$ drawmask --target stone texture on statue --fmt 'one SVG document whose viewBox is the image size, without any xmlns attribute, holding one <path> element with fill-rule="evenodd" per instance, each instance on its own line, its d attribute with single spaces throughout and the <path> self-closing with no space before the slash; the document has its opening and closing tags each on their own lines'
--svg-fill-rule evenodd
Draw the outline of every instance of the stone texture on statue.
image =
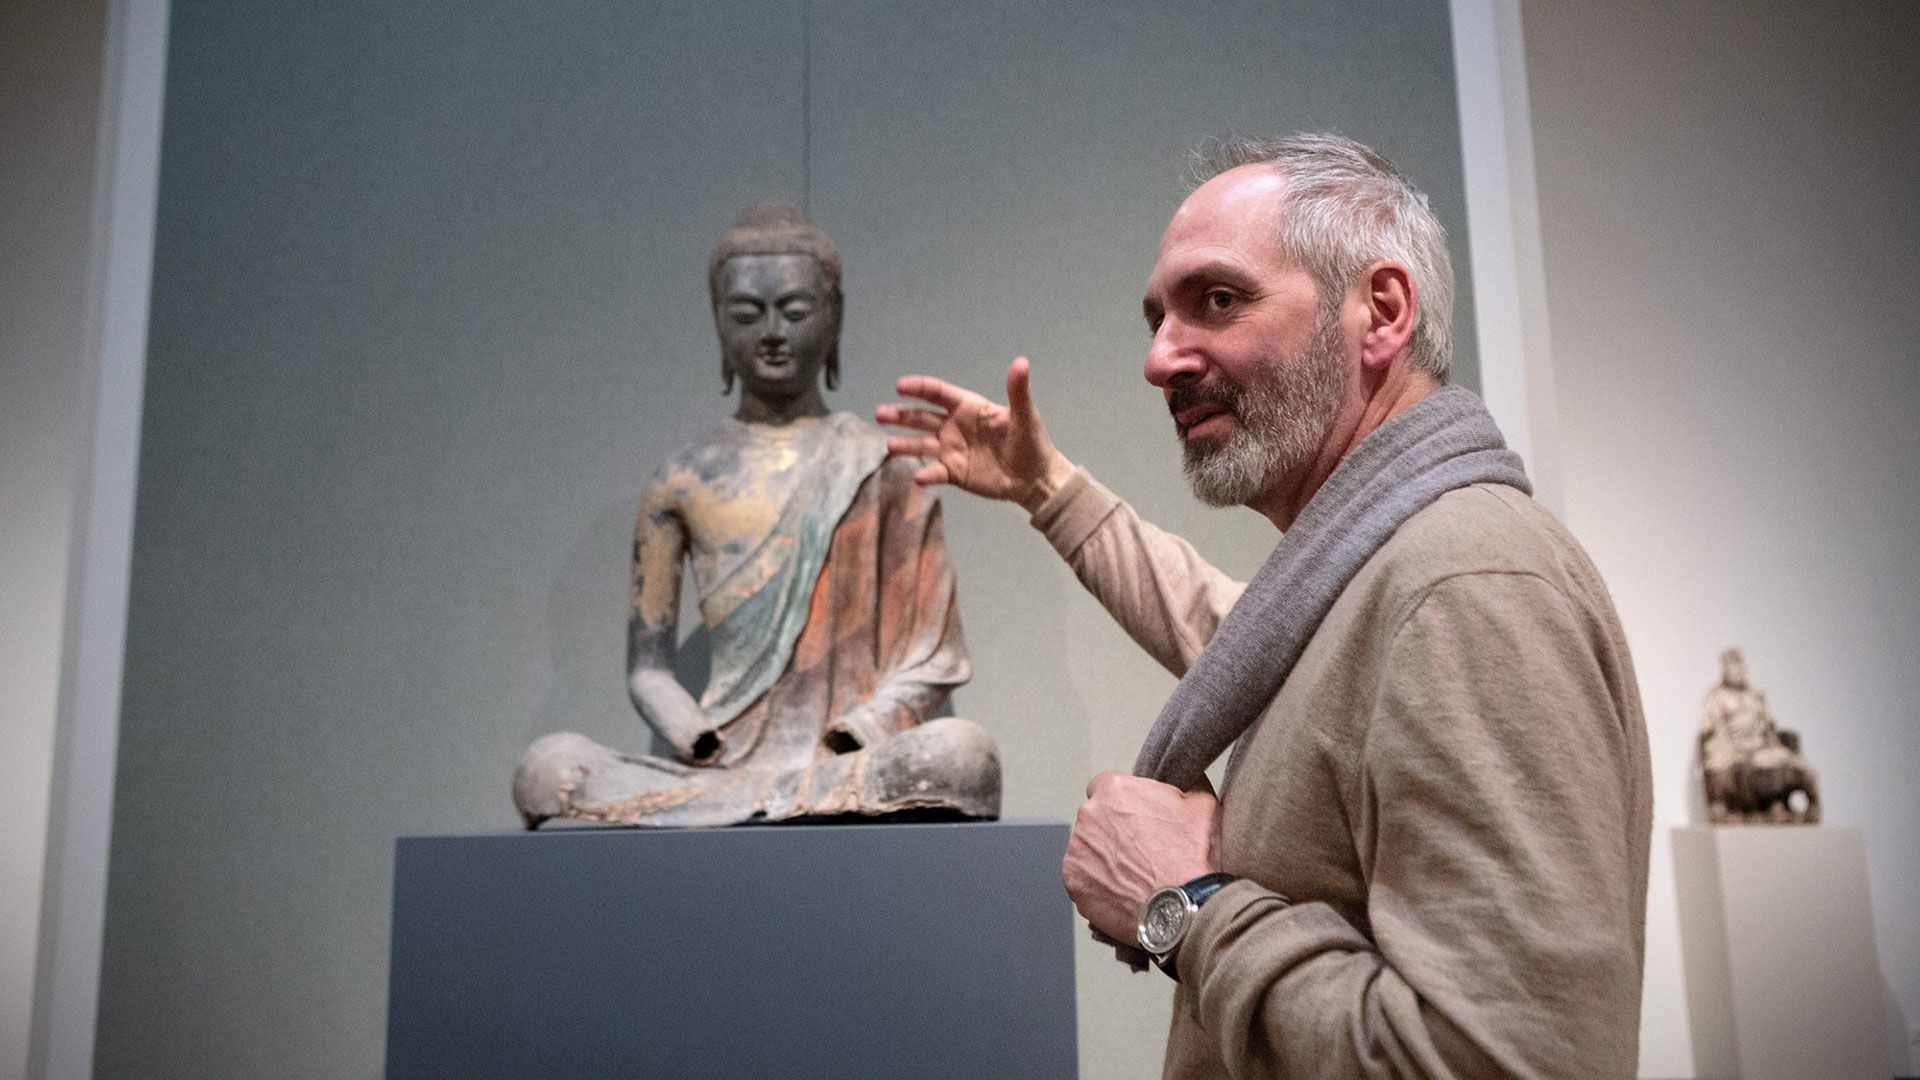
<svg viewBox="0 0 1920 1080">
<path fill-rule="evenodd" d="M 1777 728 L 1762 694 L 1749 685 L 1744 657 L 1737 648 L 1722 653 L 1722 680 L 1706 694 L 1697 746 L 1710 822 L 1717 824 L 1744 823 L 1814 824 L 1820 820 L 1817 774 L 1800 753 L 1797 733 Z"/>
<path fill-rule="evenodd" d="M 743 822 L 896 815 L 992 818 L 999 814 L 1000 770 L 994 742 L 965 719 L 933 716 L 970 673 L 936 498 L 912 481 L 913 463 L 887 457 L 884 433 L 863 419 L 827 410 L 820 385 L 837 386 L 841 304 L 839 259 L 828 236 L 792 206 L 750 207 L 712 255 L 709 282 L 726 390 L 741 385 L 739 411 L 670 459 L 646 485 L 636 523 L 629 628 L 629 693 L 638 711 L 672 752 L 672 758 L 622 753 L 574 733 L 549 734 L 529 747 L 514 774 L 513 799 L 530 829 L 551 818 L 652 826 L 712 826 Z M 709 684 L 697 702 L 673 676 L 683 571 L 689 567 L 712 648 Z"/>
</svg>

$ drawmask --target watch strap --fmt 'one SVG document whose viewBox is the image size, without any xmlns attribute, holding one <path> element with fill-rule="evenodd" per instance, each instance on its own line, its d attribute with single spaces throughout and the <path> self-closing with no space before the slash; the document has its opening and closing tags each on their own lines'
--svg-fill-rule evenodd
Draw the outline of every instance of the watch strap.
<svg viewBox="0 0 1920 1080">
<path fill-rule="evenodd" d="M 1191 880 L 1178 887 L 1197 911 L 1209 899 L 1227 885 L 1238 879 L 1235 875 L 1223 872 L 1212 872 Z M 1163 955 L 1153 957 L 1154 961 L 1163 971 L 1177 982 L 1179 978 L 1177 963 L 1181 945 L 1191 930 L 1190 925 L 1186 934 L 1182 935 L 1183 940 L 1176 943 L 1170 951 Z"/>
<path fill-rule="evenodd" d="M 1197 907 L 1203 904 L 1224 887 L 1237 879 L 1235 875 L 1223 872 L 1213 872 L 1196 878 L 1184 884 L 1181 889 Z"/>
</svg>

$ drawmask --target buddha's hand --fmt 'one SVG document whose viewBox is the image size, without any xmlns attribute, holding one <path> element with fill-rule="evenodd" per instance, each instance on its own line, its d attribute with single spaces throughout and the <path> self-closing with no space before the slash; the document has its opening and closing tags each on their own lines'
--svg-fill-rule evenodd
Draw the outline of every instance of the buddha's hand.
<svg viewBox="0 0 1920 1080">
<path fill-rule="evenodd" d="M 976 495 L 1015 502 L 1033 513 L 1072 475 L 1073 464 L 1052 445 L 1030 393 L 1030 361 L 1020 356 L 1009 366 L 1006 383 L 1008 406 L 999 405 L 976 393 L 927 375 L 901 377 L 895 388 L 901 396 L 928 402 L 933 408 L 881 404 L 875 411 L 878 422 L 917 430 L 922 434 L 895 436 L 887 440 L 890 454 L 930 459 L 914 476 L 922 485 L 951 484 Z"/>
<path fill-rule="evenodd" d="M 888 734 L 881 726 L 877 718 L 869 711 L 857 708 L 831 721 L 822 737 L 823 744 L 834 753 L 848 753 L 872 746 L 886 738 Z"/>
<path fill-rule="evenodd" d="M 709 765 L 718 763 L 724 749 L 724 736 L 711 722 L 694 698 L 682 687 L 663 662 L 638 663 L 629 674 L 628 685 L 630 699 L 642 717 L 673 749 L 675 758 L 690 764 Z"/>
<path fill-rule="evenodd" d="M 695 731 L 661 732 L 662 736 L 672 749 L 674 757 L 687 764 L 699 766 L 714 766 L 719 764 L 725 747 L 725 738 L 719 730 L 710 727 Z"/>
</svg>

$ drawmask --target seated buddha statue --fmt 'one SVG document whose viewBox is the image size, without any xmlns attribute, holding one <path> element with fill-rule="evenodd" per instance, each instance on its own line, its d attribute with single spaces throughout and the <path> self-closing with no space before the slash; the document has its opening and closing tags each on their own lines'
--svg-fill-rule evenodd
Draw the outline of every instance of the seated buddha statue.
<svg viewBox="0 0 1920 1080">
<path fill-rule="evenodd" d="M 513 800 L 530 829 L 553 818 L 649 826 L 716 826 L 744 822 L 889 816 L 997 818 L 1001 770 L 992 738 L 970 720 L 937 714 L 970 673 L 937 499 L 912 481 L 914 462 L 887 456 L 884 432 L 863 419 L 827 409 L 822 390 L 838 387 L 841 260 L 829 236 L 791 205 L 763 204 L 748 209 L 710 257 L 709 290 L 721 347 L 723 389 L 741 391 L 737 412 L 673 456 L 653 475 L 641 496 L 633 548 L 627 686 L 633 704 L 671 756 L 616 751 L 575 733 L 550 733 L 529 746 L 513 775 Z M 712 653 L 707 684 L 698 701 L 674 676 L 683 571 L 689 568 Z"/>
<path fill-rule="evenodd" d="M 1797 733 L 1777 727 L 1764 695 L 1750 684 L 1744 655 L 1736 648 L 1723 652 L 1721 681 L 1705 695 L 1696 752 L 1702 772 L 1709 819 L 1714 824 L 1743 823 L 1818 823 L 1820 816 L 1818 773 L 1801 753 Z"/>
</svg>

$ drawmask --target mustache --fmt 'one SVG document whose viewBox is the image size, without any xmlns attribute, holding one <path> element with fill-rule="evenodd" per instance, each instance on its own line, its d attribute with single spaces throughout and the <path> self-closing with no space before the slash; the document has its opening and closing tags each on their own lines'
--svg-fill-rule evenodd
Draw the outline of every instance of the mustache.
<svg viewBox="0 0 1920 1080">
<path fill-rule="evenodd" d="M 1177 417 L 1188 409 L 1201 405 L 1215 405 L 1238 417 L 1242 396 L 1238 388 L 1230 384 L 1199 384 L 1175 389 L 1166 401 L 1170 415 Z M 1186 427 L 1175 420 L 1180 435 L 1184 436 Z"/>
</svg>

